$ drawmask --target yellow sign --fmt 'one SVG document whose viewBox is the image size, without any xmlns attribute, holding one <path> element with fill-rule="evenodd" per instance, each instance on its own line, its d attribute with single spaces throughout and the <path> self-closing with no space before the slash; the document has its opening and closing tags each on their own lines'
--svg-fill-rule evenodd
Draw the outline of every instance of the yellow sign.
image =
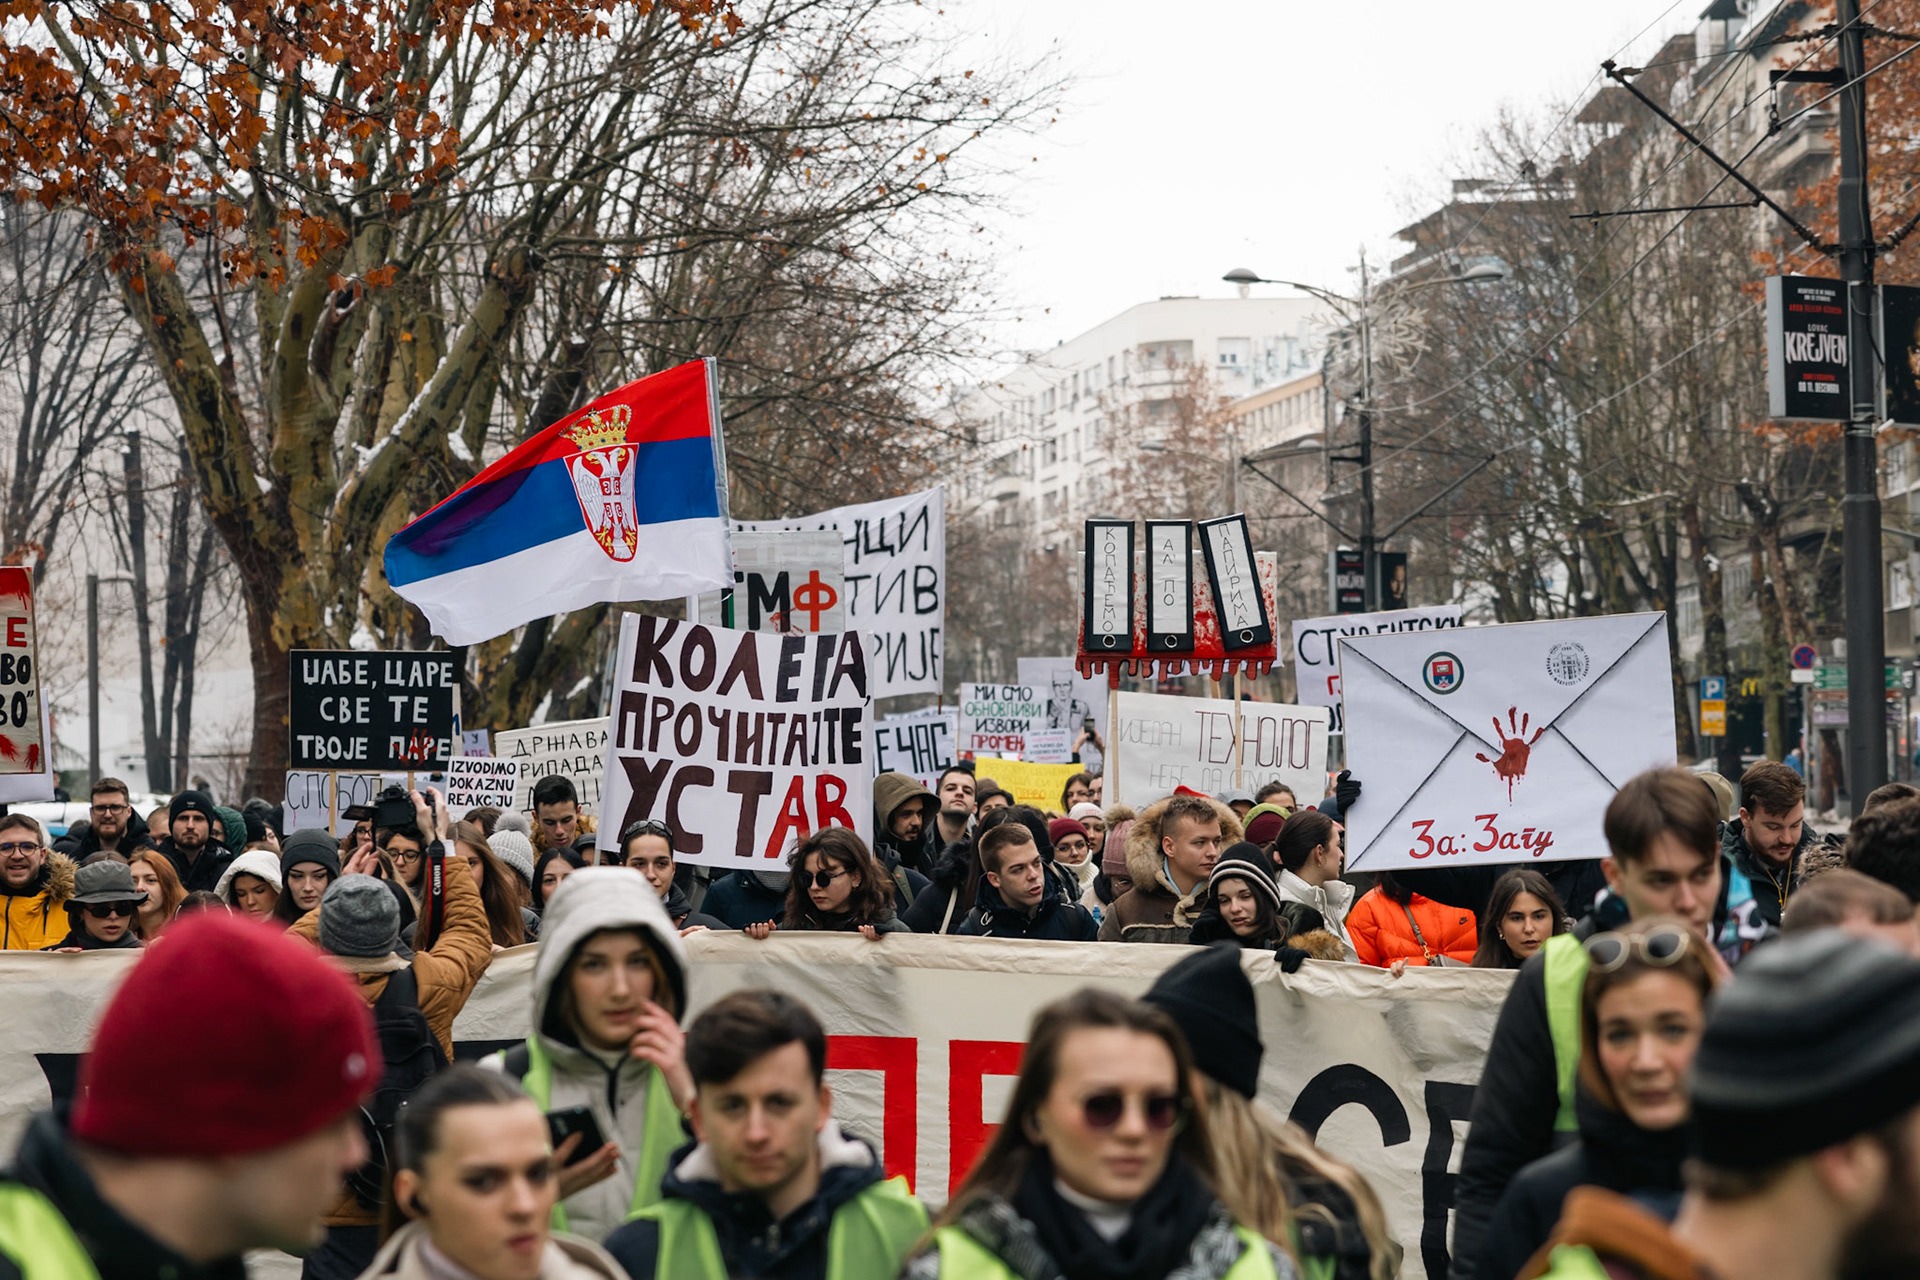
<svg viewBox="0 0 1920 1280">
<path fill-rule="evenodd" d="M 1724 737 L 1726 733 L 1726 704 L 1724 700 L 1702 700 L 1700 704 L 1700 731 L 1703 736 L 1712 737 Z"/>
<path fill-rule="evenodd" d="M 990 779 L 1013 796 L 1016 803 L 1032 805 L 1044 811 L 1060 811 L 1063 791 L 1068 779 L 1082 770 L 1078 764 L 1040 764 L 980 756 L 974 760 L 976 778 Z"/>
</svg>

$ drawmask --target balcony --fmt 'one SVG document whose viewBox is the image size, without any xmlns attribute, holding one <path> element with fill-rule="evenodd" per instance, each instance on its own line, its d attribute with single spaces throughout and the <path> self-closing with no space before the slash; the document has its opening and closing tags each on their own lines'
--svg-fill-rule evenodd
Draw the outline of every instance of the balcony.
<svg viewBox="0 0 1920 1280">
<path fill-rule="evenodd" d="M 1788 187 L 1818 180 L 1826 175 L 1834 163 L 1835 143 L 1832 134 L 1837 127 L 1837 114 L 1829 110 L 1816 110 L 1792 120 L 1762 151 L 1760 156 L 1767 186 Z"/>
</svg>

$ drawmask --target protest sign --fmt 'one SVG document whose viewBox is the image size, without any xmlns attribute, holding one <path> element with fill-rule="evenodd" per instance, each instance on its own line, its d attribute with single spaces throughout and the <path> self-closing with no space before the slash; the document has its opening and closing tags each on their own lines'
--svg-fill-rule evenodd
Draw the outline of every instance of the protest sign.
<svg viewBox="0 0 1920 1280">
<path fill-rule="evenodd" d="M 1022 754 L 1023 759 L 1034 763 L 1049 764 L 1072 764 L 1071 742 L 1075 734 L 1063 729 L 1044 729 L 1031 732 L 1026 735 L 1026 744 Z"/>
<path fill-rule="evenodd" d="M 944 678 L 942 651 L 946 589 L 946 535 L 944 486 L 898 498 L 842 507 L 795 519 L 735 522 L 736 531 L 755 532 L 837 529 L 843 541 L 846 629 L 862 632 L 869 646 L 872 697 L 881 698 L 918 692 L 940 693 Z"/>
<path fill-rule="evenodd" d="M 644 614 L 623 617 L 603 781 L 604 817 L 599 826 L 600 848 L 616 848 L 619 830 L 640 819 L 662 820 L 675 834 L 674 849 L 680 862 L 719 867 L 776 868 L 795 840 L 828 825 L 850 828 L 870 842 L 872 825 L 871 714 L 864 639 L 856 632 L 801 636 L 715 629 Z"/>
<path fill-rule="evenodd" d="M 772 987 L 805 1002 L 828 1031 L 827 1064 L 836 1120 L 875 1147 L 888 1174 L 905 1176 L 931 1206 L 944 1204 L 1001 1118 L 1031 1018 L 1045 1004 L 1090 985 L 1138 996 L 1189 948 L 896 935 L 879 947 L 856 936 L 781 932 L 760 943 L 735 933 L 705 932 L 685 939 L 697 974 L 689 1016 L 742 986 Z M 1387 1211 L 1389 1228 L 1408 1253 L 1402 1276 L 1443 1276 L 1455 1167 L 1492 1030 L 1513 978 L 1511 971 L 1415 967 L 1398 979 L 1371 967 L 1309 960 L 1295 974 L 1283 974 L 1270 952 L 1246 951 L 1241 961 L 1253 984 L 1264 1054 L 1257 1084 L 1260 1099 L 1305 1128 L 1328 1153 L 1363 1170 Z M 0 952 L 0 982 L 9 993 L 8 1034 L 0 1043 L 0 1148 L 12 1150 L 32 1113 L 72 1096 L 81 1056 L 107 999 L 140 953 L 102 951 L 82 955 Z M 529 1033 L 531 975 L 538 947 L 524 946 L 496 954 L 454 1022 L 455 1056 L 467 1062 L 522 1042 Z"/>
<path fill-rule="evenodd" d="M 358 820 L 346 816 L 348 810 L 357 806 L 371 806 L 380 791 L 388 786 L 408 786 L 410 779 L 414 788 L 438 787 L 445 791 L 448 782 L 443 774 L 397 772 L 381 774 L 302 770 L 291 770 L 285 776 L 283 808 L 286 833 L 308 829 L 327 830 L 341 839 L 350 834 Z"/>
<path fill-rule="evenodd" d="M 1338 642 L 1341 637 L 1456 628 L 1462 625 L 1462 608 L 1456 604 L 1362 614 L 1343 614 L 1292 621 L 1293 650 L 1298 704 L 1329 707 L 1333 714 L 1332 732 L 1339 735 L 1345 731 L 1341 704 Z"/>
<path fill-rule="evenodd" d="M 490 806 L 505 810 L 513 807 L 518 781 L 518 769 L 513 761 L 481 756 L 459 757 L 449 762 L 446 772 L 446 798 L 448 809 L 457 815 L 473 807 Z"/>
<path fill-rule="evenodd" d="M 974 759 L 976 779 L 990 779 L 1014 797 L 1014 803 L 1032 805 L 1045 811 L 1056 811 L 1061 808 L 1062 796 L 1067 780 L 1080 771 L 1078 765 L 1034 763 L 980 755 Z"/>
<path fill-rule="evenodd" d="M 958 711 L 953 709 L 926 708 L 920 711 L 884 717 L 877 725 L 875 735 L 875 773 L 896 772 L 908 774 L 930 789 L 937 789 L 939 774 L 956 760 L 955 743 L 958 726 Z"/>
<path fill-rule="evenodd" d="M 1149 595 L 1137 591 L 1130 575 L 1124 589 L 1131 593 L 1134 611 L 1130 632 L 1116 628 L 1090 640 L 1084 608 L 1075 665 L 1086 674 L 1176 675 L 1205 673 L 1218 680 L 1229 674 L 1265 675 L 1279 655 L 1272 620 L 1278 616 L 1278 559 L 1272 552 L 1250 553 L 1242 519 L 1202 522 L 1204 567 L 1185 574 L 1191 607 L 1183 611 L 1166 603 L 1183 579 L 1163 562 L 1176 553 L 1179 539 L 1157 522 L 1151 531 Z M 1118 571 L 1099 565 L 1089 556 L 1088 573 L 1101 576 L 1099 588 L 1110 596 L 1118 588 Z M 1089 537 L 1117 538 L 1117 532 L 1089 524 Z M 1183 647 L 1174 650 L 1166 645 L 1170 637 Z M 1096 585 L 1091 575 L 1084 587 L 1091 592 Z M 1109 546 L 1102 546 L 1103 555 L 1118 554 Z M 1187 625 L 1187 634 L 1170 629 Z M 1227 626 L 1221 627 L 1224 606 Z"/>
<path fill-rule="evenodd" d="M 32 572 L 24 567 L 0 567 L 0 802 L 25 802 L 55 799 L 49 711 L 42 690 L 43 675 L 37 643 Z"/>
<path fill-rule="evenodd" d="M 1047 701 L 1047 728 L 1067 732 L 1068 752 L 1061 760 L 1071 759 L 1072 747 L 1090 718 L 1100 742 L 1105 744 L 1108 734 L 1108 685 L 1103 677 L 1080 675 L 1071 656 L 1055 657 L 1020 657 L 1017 662 L 1016 675 L 1021 684 L 1034 686 L 1044 691 Z M 1102 772 L 1104 752 L 1090 744 L 1081 749 L 1080 763 L 1086 771 L 1098 777 Z"/>
<path fill-rule="evenodd" d="M 960 685 L 958 751 L 971 755 L 984 754 L 1025 757 L 1027 736 L 1049 727 L 1046 695 L 1042 688 L 1029 684 L 1008 684 L 967 683 Z"/>
<path fill-rule="evenodd" d="M 461 735 L 462 742 L 460 755 L 465 756 L 488 756 L 493 755 L 489 731 L 483 728 L 463 731 Z"/>
<path fill-rule="evenodd" d="M 551 723 L 501 732 L 494 736 L 496 756 L 514 763 L 517 780 L 512 809 L 531 813 L 533 785 L 542 778 L 554 774 L 570 779 L 584 811 L 598 813 L 600 808 L 602 771 L 609 732 L 607 719 L 594 719 Z"/>
<path fill-rule="evenodd" d="M 1349 767 L 1367 783 L 1366 799 L 1348 813 L 1349 870 L 1515 863 L 1595 856 L 1605 807 L 1619 786 L 1639 771 L 1674 761 L 1673 691 L 1665 614 L 1646 613 L 1427 632 L 1393 633 L 1343 639 L 1341 659 Z"/>
<path fill-rule="evenodd" d="M 837 529 L 798 531 L 742 531 L 732 535 L 734 589 L 706 594 L 697 597 L 695 619 L 703 625 L 749 630 L 800 633 L 837 632 L 847 630 L 844 596 L 843 542 Z"/>
<path fill-rule="evenodd" d="M 1182 785 L 1212 795 L 1228 789 L 1254 790 L 1270 781 L 1282 781 L 1309 804 L 1325 792 L 1329 718 L 1324 708 L 1241 701 L 1239 735 L 1235 735 L 1234 700 L 1120 692 L 1114 734 L 1118 773 L 1107 787 L 1106 799 L 1143 807 Z"/>
<path fill-rule="evenodd" d="M 290 768 L 368 771 L 440 770 L 453 755 L 458 735 L 459 677 L 452 654 L 444 651 L 375 652 L 295 650 L 290 655 L 292 682 L 289 697 Z"/>
</svg>

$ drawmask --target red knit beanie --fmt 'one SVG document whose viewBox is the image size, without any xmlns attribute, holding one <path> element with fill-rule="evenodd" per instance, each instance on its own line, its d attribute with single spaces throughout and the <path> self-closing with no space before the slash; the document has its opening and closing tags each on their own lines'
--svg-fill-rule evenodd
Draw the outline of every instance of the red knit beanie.
<svg viewBox="0 0 1920 1280">
<path fill-rule="evenodd" d="M 80 1071 L 71 1129 L 76 1140 L 134 1156 L 196 1158 L 243 1155 L 288 1145 L 337 1120 L 371 1092 L 383 1070 L 370 1009 L 353 982 L 307 943 L 278 929 L 222 912 L 198 912 L 177 923 L 137 962 L 107 1006 Z"/>
</svg>

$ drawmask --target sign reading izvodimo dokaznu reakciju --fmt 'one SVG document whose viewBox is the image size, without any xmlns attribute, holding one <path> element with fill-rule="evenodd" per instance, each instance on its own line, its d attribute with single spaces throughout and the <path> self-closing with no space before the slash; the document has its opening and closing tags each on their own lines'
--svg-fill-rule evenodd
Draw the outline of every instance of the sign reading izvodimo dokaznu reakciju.
<svg viewBox="0 0 1920 1280">
<path fill-rule="evenodd" d="M 1605 808 L 1623 782 L 1647 768 L 1674 763 L 1673 690 L 1665 613 L 1642 613 L 1531 623 L 1357 636 L 1341 639 L 1340 658 L 1350 768 L 1367 783 L 1362 799 L 1346 813 L 1349 869 L 1368 870 L 1510 863 L 1589 857 L 1604 846 L 1600 829 Z"/>
<path fill-rule="evenodd" d="M 871 840 L 872 811 L 867 650 L 859 633 L 799 635 L 726 630 L 638 614 L 623 617 L 602 790 L 601 848 L 615 848 L 619 831 L 642 818 L 661 820 L 674 832 L 677 858 L 696 865 L 777 869 L 795 841 L 826 825 L 846 827 Z"/>
</svg>

